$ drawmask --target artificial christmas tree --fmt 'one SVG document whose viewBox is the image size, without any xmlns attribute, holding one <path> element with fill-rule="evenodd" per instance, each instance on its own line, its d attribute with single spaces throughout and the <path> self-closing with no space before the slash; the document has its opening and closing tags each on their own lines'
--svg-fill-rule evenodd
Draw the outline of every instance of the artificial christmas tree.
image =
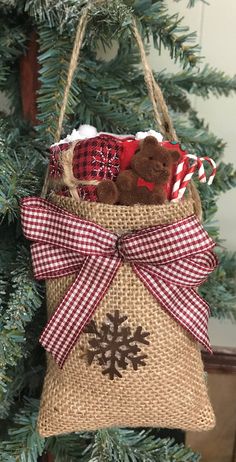
<svg viewBox="0 0 236 462">
<path fill-rule="evenodd" d="M 1 1 L 2 45 L 1 89 L 7 93 L 12 105 L 11 115 L 2 114 L 1 125 L 1 229 L 1 277 L 2 319 L 0 360 L 1 366 L 1 414 L 2 420 L 0 449 L 2 461 L 19 460 L 35 461 L 44 449 L 50 449 L 58 461 L 72 460 L 146 460 L 166 460 L 171 457 L 177 460 L 197 460 L 191 451 L 135 431 L 119 430 L 103 430 L 96 433 L 75 434 L 43 440 L 34 430 L 45 362 L 42 352 L 38 347 L 37 339 L 45 322 L 42 299 L 43 289 L 34 282 L 30 269 L 28 246 L 22 236 L 19 224 L 19 198 L 40 192 L 46 161 L 46 150 L 55 140 L 62 98 L 66 87 L 71 50 L 79 17 L 83 14 L 88 2 L 12 2 L 8 5 Z M 189 151 L 200 156 L 206 153 L 218 161 L 223 150 L 223 142 L 208 132 L 207 128 L 192 109 L 187 96 L 187 91 L 204 91 L 206 84 L 206 75 L 211 82 L 210 89 L 221 94 L 223 85 L 226 95 L 236 88 L 235 80 L 207 68 L 198 74 L 194 73 L 194 66 L 198 60 L 198 47 L 188 45 L 189 32 L 183 34 L 177 19 L 167 12 L 164 1 L 148 2 L 126 2 L 117 0 L 113 2 L 90 2 L 89 7 L 89 18 L 79 65 L 75 70 L 66 111 L 65 135 L 81 123 L 92 123 L 99 130 L 119 133 L 134 133 L 142 128 L 154 128 L 151 104 L 146 97 L 143 75 L 137 66 L 139 58 L 133 39 L 133 16 L 144 36 L 153 36 L 156 47 L 162 43 L 170 49 L 172 56 L 180 61 L 185 68 L 182 80 L 173 78 L 170 88 L 168 76 L 163 73 L 157 77 L 161 84 L 172 114 L 179 137 Z M 24 121 L 19 86 L 19 59 L 26 52 L 32 29 L 36 30 L 38 39 L 39 85 L 37 101 L 37 124 L 35 129 Z M 221 266 L 201 291 L 211 303 L 213 315 L 235 317 L 232 282 L 234 262 L 220 249 Z M 216 181 L 210 189 L 200 188 L 205 222 L 212 236 L 219 240 L 218 231 L 208 224 L 215 211 L 215 201 L 220 192 L 235 185 L 235 177 L 232 167 L 220 161 Z M 98 40 L 108 45 L 115 35 L 120 44 L 117 56 L 111 62 L 105 63 L 95 58 Z M 171 130 L 171 126 L 165 126 L 165 131 Z"/>
</svg>

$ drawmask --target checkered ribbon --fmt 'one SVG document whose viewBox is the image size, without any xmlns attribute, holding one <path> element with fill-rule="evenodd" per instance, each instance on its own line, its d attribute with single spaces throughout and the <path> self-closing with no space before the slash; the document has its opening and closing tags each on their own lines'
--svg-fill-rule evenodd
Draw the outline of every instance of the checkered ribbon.
<svg viewBox="0 0 236 462">
<path fill-rule="evenodd" d="M 192 334 L 194 338 L 211 351 L 207 332 L 209 308 L 205 301 L 196 293 L 196 288 L 204 281 L 217 265 L 217 260 L 212 250 L 214 243 L 195 216 L 190 216 L 172 224 L 150 227 L 120 236 L 94 223 L 78 217 L 43 199 L 34 197 L 22 200 L 22 225 L 25 236 L 34 242 L 32 246 L 32 256 L 35 279 L 55 278 L 76 273 L 76 278 L 55 311 L 42 333 L 40 341 L 49 353 L 50 351 L 61 368 L 85 325 L 90 319 L 109 287 L 123 261 L 128 262 L 138 277 L 155 298 L 182 327 Z"/>
</svg>

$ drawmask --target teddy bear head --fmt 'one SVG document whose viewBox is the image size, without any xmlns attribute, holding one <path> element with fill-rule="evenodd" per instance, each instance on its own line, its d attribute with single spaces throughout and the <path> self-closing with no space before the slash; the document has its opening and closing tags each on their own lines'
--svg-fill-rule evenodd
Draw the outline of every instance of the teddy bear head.
<svg viewBox="0 0 236 462">
<path fill-rule="evenodd" d="M 140 144 L 139 150 L 133 155 L 130 166 L 133 171 L 140 177 L 146 181 L 155 183 L 156 184 L 165 184 L 169 180 L 172 170 L 172 165 L 179 160 L 180 156 L 179 152 L 175 150 L 171 150 L 167 149 L 160 145 L 155 137 L 151 136 L 147 136 Z"/>
</svg>

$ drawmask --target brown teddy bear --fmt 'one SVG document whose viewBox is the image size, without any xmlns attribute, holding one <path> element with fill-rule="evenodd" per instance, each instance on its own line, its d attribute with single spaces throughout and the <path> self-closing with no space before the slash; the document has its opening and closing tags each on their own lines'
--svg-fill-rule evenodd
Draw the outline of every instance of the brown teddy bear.
<svg viewBox="0 0 236 462">
<path fill-rule="evenodd" d="M 174 163 L 178 161 L 180 157 L 180 153 L 175 150 L 170 150 L 160 145 L 155 137 L 151 136 L 147 136 L 140 144 L 139 148 L 133 156 L 130 163 L 130 168 L 120 172 L 116 180 L 116 183 L 111 180 L 107 180 L 101 181 L 97 188 L 97 193 L 99 202 L 110 204 L 114 204 L 118 203 L 122 205 L 147 204 L 163 204 L 167 198 L 165 186 L 170 179 L 172 172 Z"/>
</svg>

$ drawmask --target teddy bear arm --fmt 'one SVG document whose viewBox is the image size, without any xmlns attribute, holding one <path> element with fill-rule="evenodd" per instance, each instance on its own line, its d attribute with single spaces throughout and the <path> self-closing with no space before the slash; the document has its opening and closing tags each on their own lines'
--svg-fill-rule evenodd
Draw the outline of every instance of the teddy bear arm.
<svg viewBox="0 0 236 462">
<path fill-rule="evenodd" d="M 166 198 L 166 194 L 163 189 L 159 186 L 155 186 L 152 192 L 151 199 L 151 203 L 154 204 L 163 204 L 165 201 L 167 197 Z"/>
<path fill-rule="evenodd" d="M 130 191 L 135 187 L 137 179 L 136 178 L 135 174 L 130 170 L 126 170 L 121 172 L 120 172 L 117 178 L 116 183 L 117 186 L 119 190 L 124 191 Z"/>
<path fill-rule="evenodd" d="M 98 200 L 99 202 L 112 205 L 118 202 L 119 197 L 119 193 L 116 184 L 111 180 L 103 180 L 98 184 L 97 188 L 97 192 Z"/>
</svg>

